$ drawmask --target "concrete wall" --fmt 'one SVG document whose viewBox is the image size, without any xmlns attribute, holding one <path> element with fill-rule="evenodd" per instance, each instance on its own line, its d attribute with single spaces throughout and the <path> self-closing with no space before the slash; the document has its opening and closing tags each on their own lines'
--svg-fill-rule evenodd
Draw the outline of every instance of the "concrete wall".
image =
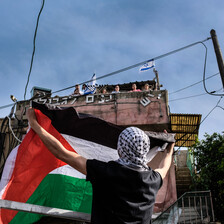
<svg viewBox="0 0 224 224">
<path fill-rule="evenodd" d="M 83 113 L 91 114 L 95 116 L 103 119 L 107 121 L 118 125 L 127 126 L 133 125 L 142 128 L 143 130 L 162 131 L 165 129 L 169 130 L 169 122 L 168 99 L 168 95 L 166 89 L 161 91 L 141 92 L 125 92 L 117 94 L 97 94 L 82 96 L 78 96 L 54 97 L 43 99 L 36 99 L 35 101 L 39 103 L 45 104 L 45 103 L 57 106 L 68 107 L 73 106 L 78 112 Z M 18 105 L 17 109 L 18 117 L 22 111 L 25 111 L 23 105 Z"/>
</svg>

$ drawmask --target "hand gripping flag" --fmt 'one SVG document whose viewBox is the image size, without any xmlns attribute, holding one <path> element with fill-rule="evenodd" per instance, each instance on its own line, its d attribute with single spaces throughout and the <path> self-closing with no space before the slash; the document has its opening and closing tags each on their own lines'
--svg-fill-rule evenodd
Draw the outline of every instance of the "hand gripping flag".
<svg viewBox="0 0 224 224">
<path fill-rule="evenodd" d="M 31 129 L 26 135 L 22 143 L 13 150 L 7 159 L 0 184 L 0 198 L 2 199 L 40 205 L 49 207 L 65 209 L 86 213 L 91 213 L 92 199 L 92 187 L 90 183 L 85 181 L 85 176 L 73 168 L 58 159 L 51 154 L 42 142 L 36 133 Z M 74 151 L 88 159 L 96 159 L 104 161 L 117 160 L 118 156 L 116 149 L 119 135 L 124 128 L 110 123 L 90 115 L 82 114 L 78 114 L 73 107 L 65 108 L 52 108 L 33 102 L 37 119 L 40 125 L 59 140 L 64 146 L 68 150 Z M 8 224 L 9 223 L 33 223 L 39 220 L 42 216 L 37 214 L 20 212 L 6 209 L 0 209 L 0 223 Z M 147 133 L 151 140 L 151 146 L 156 145 L 162 146 L 166 141 L 170 142 L 169 138 L 152 133 Z M 150 159 L 157 153 L 150 149 L 151 154 Z M 173 138 L 171 135 L 171 142 Z"/>
<path fill-rule="evenodd" d="M 85 176 L 63 162 L 55 158 L 47 149 L 32 129 L 26 135 L 22 143 L 12 151 L 7 160 L 2 177 L 0 187 L 0 191 L 1 199 L 23 202 L 57 208 L 67 209 L 79 212 L 91 213 L 92 193 L 92 188 L 90 183 L 85 181 Z M 58 139 L 64 145 L 66 149 L 73 151 L 87 158 L 95 158 L 104 161 L 119 159 L 116 150 L 118 137 L 123 128 L 106 122 L 102 120 L 83 114 L 78 115 L 74 109 L 70 108 L 58 110 L 49 110 L 46 106 L 38 104 L 32 104 L 39 110 L 35 110 L 38 121 L 44 129 L 45 129 Z M 0 223 L 33 223 L 42 217 L 36 214 L 19 212 L 11 210 L 1 209 L 0 218 Z"/>
</svg>

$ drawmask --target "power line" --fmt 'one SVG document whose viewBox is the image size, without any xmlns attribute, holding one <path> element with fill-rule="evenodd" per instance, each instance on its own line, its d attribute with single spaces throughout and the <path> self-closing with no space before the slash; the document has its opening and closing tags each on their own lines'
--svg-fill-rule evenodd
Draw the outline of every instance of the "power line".
<svg viewBox="0 0 224 224">
<path fill-rule="evenodd" d="M 14 105 L 14 103 L 6 105 L 3 106 L 0 106 L 0 110 L 3 109 L 10 107 Z"/>
<path fill-rule="evenodd" d="M 207 95 L 207 93 L 201 93 L 203 94 L 199 94 L 186 97 L 176 99 L 170 100 L 168 101 L 171 102 L 180 100 L 192 98 L 204 95 Z"/>
<path fill-rule="evenodd" d="M 180 100 L 192 98 L 204 95 L 207 95 L 207 93 L 203 93 L 201 94 L 200 94 L 189 96 L 176 99 L 172 99 L 168 101 L 171 102 L 172 102 Z M 10 104 L 4 106 L 0 106 L 0 110 L 6 108 L 10 107 L 14 105 L 14 103 Z M 220 73 L 217 73 L 213 75 L 208 77 L 207 79 L 211 78 L 217 75 L 218 74 Z M 213 93 L 217 92 L 223 89 L 221 87 L 221 89 L 214 91 L 211 92 Z M 200 81 L 196 83 L 191 85 L 191 86 L 193 85 L 195 85 L 203 81 Z M 189 87 L 191 87 L 189 86 L 187 87 L 185 87 L 185 89 Z M 179 91 L 183 90 L 181 89 L 179 90 L 177 91 Z M 16 101 L 19 102 L 21 101 Z M 174 93 L 173 91 L 172 93 Z"/>
<path fill-rule="evenodd" d="M 199 94 L 186 97 L 176 99 L 170 100 L 168 101 L 171 102 L 180 100 L 192 98 L 204 95 L 207 95 L 207 93 L 201 93 L 203 94 Z M 221 87 L 221 89 L 214 91 L 210 92 L 213 93 L 217 92 L 223 89 Z"/>
<path fill-rule="evenodd" d="M 205 54 L 204 68 L 203 73 L 203 82 L 204 90 L 205 90 L 207 94 L 215 96 L 224 96 L 224 94 L 214 94 L 213 92 L 209 92 L 206 87 L 205 82 L 206 79 L 205 78 L 206 67 L 207 59 L 207 46 L 202 42 L 201 44 L 204 46 L 206 51 Z"/>
<path fill-rule="evenodd" d="M 196 85 L 204 81 L 202 80 L 200 81 L 199 81 L 188 86 L 182 88 L 173 92 L 169 93 L 169 95 L 179 92 L 191 87 Z M 214 74 L 210 76 L 205 79 L 206 80 L 218 75 L 219 74 L 221 73 L 217 73 L 215 74 Z"/>
<path fill-rule="evenodd" d="M 32 69 L 33 61 L 35 52 L 35 48 L 36 38 L 37 32 L 39 21 L 40 16 L 44 6 L 45 0 L 43 0 L 42 3 L 42 5 L 37 18 L 36 26 L 33 40 L 33 50 L 32 54 L 30 67 L 28 76 L 27 81 L 25 88 L 24 97 L 24 101 L 26 98 L 26 94 L 29 81 Z"/>
<path fill-rule="evenodd" d="M 221 96 L 217 103 L 215 107 L 213 107 L 203 120 L 200 122 L 200 126 L 202 124 L 213 111 L 216 107 L 219 107 L 219 103 L 221 102 L 223 96 Z"/>
<path fill-rule="evenodd" d="M 209 37 L 204 40 L 192 43 L 193 44 L 188 45 L 178 49 L 174 50 L 151 59 L 147 60 L 141 62 L 124 68 L 110 73 L 104 75 L 97 78 L 95 79 L 98 80 L 114 75 L 131 69 L 139 66 L 148 62 L 149 61 L 153 60 L 157 60 L 170 55 L 186 49 L 196 45 L 199 44 L 203 44 L 203 42 L 207 41 L 212 38 L 210 37 Z M 72 85 L 72 86 L 59 90 L 52 92 L 52 94 L 53 94 L 70 89 L 75 87 L 75 85 Z M 43 3 L 40 12 L 38 16 L 38 20 L 36 20 L 39 21 L 39 17 L 44 5 L 44 2 L 46 1 L 43 0 Z M 10 106 L 14 104 L 9 104 L 11 105 L 8 105 L 0 107 L 0 109 L 2 109 Z M 80 85 L 87 83 L 92 81 L 93 80 L 90 80 L 80 83 Z M 26 88 L 27 89 L 28 84 L 29 80 L 30 72 L 31 74 L 31 69 L 29 74 L 27 83 Z M 33 55 L 32 57 L 31 64 L 31 68 L 32 68 Z M 25 91 L 24 98 L 25 98 L 26 93 L 26 89 Z M 35 43 L 34 45 L 34 50 L 35 52 Z M 37 29 L 38 28 L 36 26 L 36 31 Z M 37 24 L 38 27 L 38 21 Z M 34 56 L 34 52 L 33 53 Z M 18 102 L 20 102 L 19 100 Z"/>
<path fill-rule="evenodd" d="M 210 37 L 208 37 L 208 38 L 202 41 L 199 41 L 186 46 L 169 52 L 148 60 L 146 60 L 136 64 L 118 70 L 104 75 L 97 78 L 95 79 L 98 80 L 117 74 L 131 69 L 132 69 L 148 62 L 153 60 L 157 60 L 170 55 L 186 49 L 196 45 L 199 44 L 203 44 L 203 42 L 207 41 L 212 38 Z M 67 90 L 76 86 L 74 85 L 71 86 L 60 90 L 59 90 L 52 92 L 52 94 Z M 80 85 L 87 83 L 92 81 L 93 80 L 88 80 L 88 81 L 80 83 Z"/>
<path fill-rule="evenodd" d="M 224 108 L 220 106 L 216 106 L 218 107 L 224 110 Z"/>
<path fill-rule="evenodd" d="M 221 96 L 214 107 L 213 107 L 205 117 L 200 123 L 199 126 L 203 123 L 214 110 L 216 107 L 220 107 L 219 105 L 219 104 L 221 101 L 223 96 Z M 177 152 L 180 148 L 181 147 L 182 147 L 187 140 L 193 135 L 193 133 L 189 135 L 187 139 L 183 142 L 181 146 L 179 146 L 179 148 L 174 152 Z M 179 139 L 176 141 L 179 141 L 187 135 L 187 133 L 185 134 Z M 195 128 L 195 130 L 193 132 L 197 130 L 197 128 Z M 224 109 L 224 108 L 221 107 L 223 109 Z"/>
<path fill-rule="evenodd" d="M 13 130 L 11 124 L 11 119 L 8 115 L 7 117 L 9 121 L 9 127 L 12 134 L 15 139 L 20 143 L 23 142 L 19 139 L 18 139 Z"/>
</svg>

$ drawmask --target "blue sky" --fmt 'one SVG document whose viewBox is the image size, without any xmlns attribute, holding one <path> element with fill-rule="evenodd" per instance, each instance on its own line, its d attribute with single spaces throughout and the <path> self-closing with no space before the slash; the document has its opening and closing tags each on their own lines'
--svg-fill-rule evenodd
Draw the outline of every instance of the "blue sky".
<svg viewBox="0 0 224 224">
<path fill-rule="evenodd" d="M 89 80 L 94 71 L 98 77 L 117 70 L 161 55 L 195 42 L 204 40 L 210 36 L 210 30 L 215 28 L 221 48 L 224 52 L 224 0 L 207 1 L 209 0 L 186 1 L 174 0 L 169 1 L 131 0 L 91 0 L 80 1 L 68 0 L 46 0 L 45 5 L 40 18 L 36 41 L 36 51 L 26 97 L 30 99 L 30 91 L 33 86 L 45 87 L 55 91 Z M 0 80 L 1 84 L 0 93 L 0 107 L 12 103 L 10 97 L 11 93 L 19 100 L 23 100 L 33 47 L 33 39 L 37 17 L 42 3 L 42 0 L 8 0 L 0 2 Z M 203 72 L 205 48 L 200 44 L 169 56 L 160 59 L 155 62 L 163 89 L 167 89 L 171 93 L 203 79 Z M 202 120 L 214 108 L 220 98 L 206 94 L 196 97 L 181 99 L 187 97 L 205 93 L 202 83 L 180 92 L 169 95 L 171 113 L 202 114 Z M 154 79 L 154 74 L 152 70 L 139 74 L 138 67 L 131 70 L 100 80 L 98 84 L 113 84 Z M 224 112 L 223 108 L 217 106 L 201 125 L 198 137 L 203 138 L 204 133 L 222 132 L 224 124 L 223 116 Z M 219 72 L 211 39 L 205 42 L 208 50 L 206 77 L 210 76 Z M 221 79 L 219 74 L 205 82 L 209 91 L 220 90 L 219 93 L 223 93 Z M 11 107 L 0 110 L 0 118 L 8 115 Z M 67 95 L 71 93 L 72 89 L 60 93 L 60 95 Z M 219 106 L 224 107 L 224 100 L 221 100 Z"/>
</svg>

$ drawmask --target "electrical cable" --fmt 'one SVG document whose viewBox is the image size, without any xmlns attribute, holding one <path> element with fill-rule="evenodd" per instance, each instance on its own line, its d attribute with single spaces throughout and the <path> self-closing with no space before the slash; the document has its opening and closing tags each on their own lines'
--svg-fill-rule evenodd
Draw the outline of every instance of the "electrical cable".
<svg viewBox="0 0 224 224">
<path fill-rule="evenodd" d="M 212 38 L 210 37 L 209 37 L 205 39 L 206 40 L 196 42 L 186 46 L 169 52 L 151 59 L 132 65 L 116 71 L 106 74 L 95 79 L 98 80 L 114 75 L 131 69 L 139 66 L 148 62 L 152 60 L 157 60 L 170 55 L 186 49 L 188 48 L 204 42 Z M 61 89 L 53 92 L 51 93 L 53 94 L 70 89 L 75 87 L 75 85 L 73 85 L 66 88 Z M 8 107 L 13 105 L 14 104 L 9 104 L 11 105 L 1 106 L 0 109 L 2 109 Z M 78 85 L 81 85 L 87 83 L 92 81 L 93 80 L 89 80 L 84 82 L 83 82 Z M 24 95 L 24 99 L 26 94 L 26 92 Z M 30 75 L 29 73 L 28 80 Z M 42 9 L 43 7 L 43 5 L 42 4 Z M 40 99 L 42 97 L 41 95 Z M 27 84 L 28 86 L 28 81 Z M 27 90 L 27 85 L 26 88 Z M 43 1 L 44 4 L 44 0 Z M 20 102 L 19 100 L 18 102 Z"/>
<path fill-rule="evenodd" d="M 179 92 L 191 87 L 200 83 L 204 81 L 202 80 L 200 81 L 199 81 L 190 85 L 175 91 L 169 93 L 169 95 Z M 219 72 L 210 76 L 205 79 L 206 80 L 218 75 L 219 74 L 221 74 Z"/>
<path fill-rule="evenodd" d="M 13 130 L 12 131 L 11 123 L 11 119 L 8 115 L 7 117 L 9 121 L 9 125 L 10 131 L 11 131 L 13 136 L 17 141 L 21 143 L 22 141 L 16 137 L 16 136 Z"/>
<path fill-rule="evenodd" d="M 223 96 L 221 96 L 219 100 L 217 102 L 216 106 L 212 108 L 202 121 L 200 122 L 199 126 L 206 120 L 209 115 L 213 112 L 216 107 L 220 107 L 219 104 L 221 101 Z M 177 150 L 181 149 L 179 148 L 182 147 L 185 142 L 193 135 L 193 134 L 194 133 L 190 134 L 186 140 L 185 140 L 181 146 L 179 146 L 179 147 L 175 152 L 175 153 L 179 151 Z M 181 138 L 176 141 L 177 143 L 179 141 L 187 135 L 187 134 L 188 133 L 184 134 Z M 197 128 L 195 128 L 195 130 L 193 132 L 197 130 Z"/>
<path fill-rule="evenodd" d="M 215 96 L 220 96 L 220 98 L 217 103 L 215 107 L 213 108 L 212 109 L 200 123 L 199 125 L 201 125 L 204 121 L 212 112 L 217 106 L 218 108 L 218 104 L 219 104 L 221 100 L 224 95 L 224 94 L 215 94 L 212 92 L 208 92 L 206 87 L 205 84 L 205 73 L 206 69 L 207 57 L 207 47 L 202 41 L 201 43 L 205 48 L 205 59 L 204 63 L 203 78 L 203 85 L 206 92 L 206 94 L 207 94 Z M 182 146 L 192 135 L 191 133 L 189 136 L 183 143 L 176 151 L 177 152 Z M 179 141 L 184 137 L 188 134 L 187 133 L 185 134 L 179 139 L 177 140 Z M 196 131 L 197 127 L 196 129 L 193 131 Z"/>
<path fill-rule="evenodd" d="M 208 38 L 202 41 L 199 41 L 186 46 L 169 52 L 151 59 L 147 60 L 141 62 L 118 70 L 104 75 L 97 78 L 95 79 L 98 80 L 99 80 L 116 74 L 129 70 L 144 64 L 149 62 L 149 61 L 161 59 L 162 58 L 178 52 L 184 50 L 188 48 L 204 42 L 209 40 L 212 37 L 208 37 Z M 76 86 L 74 85 L 71 86 L 60 90 L 59 90 L 52 92 L 52 94 L 67 90 Z M 80 83 L 79 85 L 81 85 L 92 81 L 93 80 L 88 80 L 88 81 Z"/>
<path fill-rule="evenodd" d="M 180 100 L 192 98 L 204 95 L 207 95 L 207 93 L 201 93 L 203 94 L 199 94 L 186 97 L 176 99 L 170 100 L 168 101 L 171 102 Z"/>
<path fill-rule="evenodd" d="M 186 97 L 175 99 L 172 100 L 172 99 L 168 101 L 171 102 L 179 100 L 187 99 L 196 97 L 204 95 L 207 95 L 207 93 L 201 93 L 203 94 L 199 94 Z M 217 92 L 223 89 L 221 87 L 221 89 L 213 91 L 212 92 L 212 93 Z"/>
<path fill-rule="evenodd" d="M 42 5 L 37 18 L 35 31 L 33 41 L 33 50 L 32 54 L 30 67 L 28 76 L 27 81 L 25 88 L 24 97 L 24 101 L 26 98 L 26 94 L 29 81 L 32 69 L 33 61 L 35 52 L 35 48 L 36 38 L 37 32 L 39 21 L 40 16 L 44 6 L 45 0 L 42 0 Z"/>
<path fill-rule="evenodd" d="M 219 104 L 221 100 L 224 95 L 224 94 L 215 94 L 212 92 L 208 92 L 206 87 L 205 84 L 205 73 L 206 69 L 207 57 L 207 46 L 202 42 L 200 43 L 204 46 L 206 51 L 205 52 L 204 70 L 203 71 L 203 85 L 206 92 L 206 94 L 212 95 L 215 96 L 220 96 L 220 98 L 217 103 L 215 107 L 213 108 L 212 109 L 200 123 L 199 125 L 201 125 L 204 121 L 213 111 L 216 107 L 219 107 L 218 103 Z M 188 137 L 183 143 L 176 151 L 177 152 L 182 146 L 193 134 L 190 134 Z M 188 134 L 187 133 L 185 134 L 179 139 L 177 140 L 179 141 L 184 137 Z M 197 127 L 196 129 L 193 131 L 196 131 Z"/>
<path fill-rule="evenodd" d="M 207 47 L 202 41 L 201 43 L 205 48 L 206 51 L 205 54 L 204 68 L 203 73 L 203 85 L 205 90 L 207 94 L 215 96 L 224 96 L 224 94 L 215 94 L 208 91 L 205 84 L 205 79 L 206 81 L 205 76 L 206 69 L 207 57 Z"/>
<path fill-rule="evenodd" d="M 224 108 L 220 106 L 216 106 L 218 107 L 224 110 Z"/>
<path fill-rule="evenodd" d="M 217 106 L 218 108 L 218 105 L 221 101 L 223 96 L 221 96 L 216 105 L 206 116 L 200 123 L 200 125 L 206 120 L 204 119 L 208 119 L 207 118 L 213 111 Z"/>
<path fill-rule="evenodd" d="M 6 159 L 6 157 L 4 153 L 4 143 L 6 140 L 6 138 L 4 138 L 4 142 L 2 142 L 2 144 L 3 150 L 1 154 L 1 158 L 0 159 L 3 161 L 1 166 L 0 169 L 0 175 L 1 177 L 2 167 L 4 166 Z M 6 116 L 2 122 L 1 127 L 1 133 L 6 133 L 6 132 L 8 125 L 8 120 Z"/>
<path fill-rule="evenodd" d="M 9 154 L 17 145 L 21 143 L 22 135 L 21 130 L 22 132 L 22 127 L 20 128 L 17 128 L 17 133 L 16 133 L 12 130 L 11 123 L 11 117 L 10 119 L 11 112 L 10 115 L 5 117 L 2 123 L 1 128 L 1 133 L 6 133 L 7 131 L 7 129 L 11 131 L 13 136 L 13 139 L 11 139 L 11 135 L 9 133 L 8 138 L 5 138 L 5 141 L 8 140 L 8 146 L 7 155 L 9 155 Z M 1 154 L 2 166 L 1 164 L 0 171 L 0 179 L 1 177 L 3 168 L 5 164 L 6 160 L 6 157 L 4 149 Z M 2 148 L 6 145 L 7 145 L 6 143 L 2 142 Z M 18 130 L 20 129 L 20 131 Z M 19 137 L 18 135 L 19 133 Z M 12 109 L 13 111 L 13 108 Z"/>
<path fill-rule="evenodd" d="M 4 123 L 8 121 L 7 117 L 5 117 L 2 122 L 1 127 L 1 131 L 0 132 L 3 132 L 1 133 L 5 132 L 6 128 L 7 125 Z M 4 127 L 4 131 L 3 129 Z"/>
<path fill-rule="evenodd" d="M 0 110 L 3 109 L 10 107 L 14 105 L 14 103 L 6 105 L 3 106 L 0 106 Z"/>
<path fill-rule="evenodd" d="M 5 122 L 8 122 L 8 119 L 5 117 L 2 122 L 1 127 L 0 133 L 1 131 L 1 133 L 5 133 L 7 128 L 7 123 Z M 2 142 L 2 147 L 3 151 L 2 151 L 0 160 L 1 158 L 1 161 L 3 156 L 3 163 L 5 163 L 6 158 L 4 154 L 4 148 L 3 150 L 4 147 L 4 142 Z M 5 139 L 4 140 L 5 142 Z"/>
</svg>

